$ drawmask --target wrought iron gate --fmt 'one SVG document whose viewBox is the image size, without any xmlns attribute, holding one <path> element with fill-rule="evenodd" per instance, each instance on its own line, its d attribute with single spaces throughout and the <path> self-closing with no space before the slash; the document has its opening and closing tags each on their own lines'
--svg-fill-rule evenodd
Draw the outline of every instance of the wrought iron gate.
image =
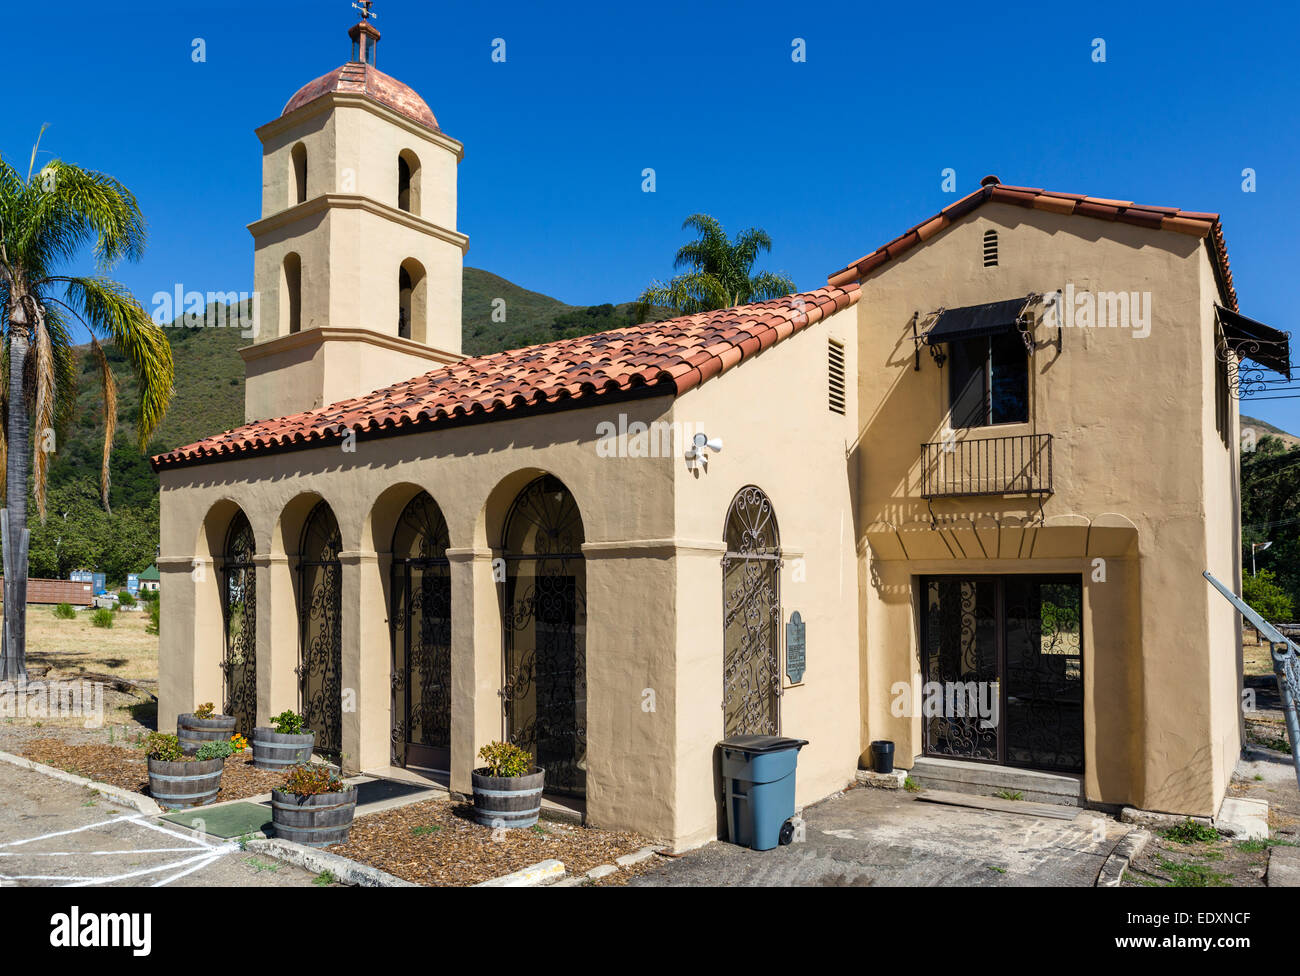
<svg viewBox="0 0 1300 976">
<path fill-rule="evenodd" d="M 761 489 L 747 485 L 733 499 L 725 525 L 726 552 L 722 561 L 724 628 L 724 661 L 723 694 L 724 735 L 779 733 L 780 664 L 779 645 L 781 614 L 779 584 L 780 553 L 779 532 L 771 501 Z"/>
<path fill-rule="evenodd" d="M 256 571 L 254 563 L 255 547 L 253 532 L 246 516 L 240 511 L 233 520 L 227 534 L 222 571 L 222 605 L 225 636 L 224 651 L 221 666 L 224 678 L 223 714 L 236 717 L 236 730 L 250 737 L 256 724 L 257 691 L 256 644 Z"/>
<path fill-rule="evenodd" d="M 547 791 L 585 796 L 586 778 L 585 563 L 580 549 L 584 540 L 582 521 L 573 497 L 558 479 L 545 475 L 526 486 L 516 498 L 506 522 L 503 549 L 507 571 L 502 594 L 505 684 L 501 691 L 508 739 L 533 753 L 536 763 L 546 769 Z"/>
<path fill-rule="evenodd" d="M 308 727 L 314 731 L 316 749 L 324 754 L 338 756 L 342 750 L 341 732 L 342 666 L 340 534 L 336 519 L 328 505 L 322 500 L 312 511 L 304 528 L 300 549 L 299 578 L 300 660 L 296 670 L 299 679 L 300 707 Z"/>
<path fill-rule="evenodd" d="M 394 533 L 392 574 L 393 630 L 391 755 L 394 766 L 413 765 L 445 771 L 450 769 L 451 606 L 449 564 L 446 554 L 449 538 L 445 519 L 432 497 L 422 491 L 405 508 Z"/>
<path fill-rule="evenodd" d="M 997 577 L 936 576 L 922 579 L 921 647 L 925 682 L 921 697 L 925 753 L 1064 772 L 1082 772 L 1084 762 L 1083 707 L 1082 584 L 1078 576 L 1013 575 Z"/>
</svg>

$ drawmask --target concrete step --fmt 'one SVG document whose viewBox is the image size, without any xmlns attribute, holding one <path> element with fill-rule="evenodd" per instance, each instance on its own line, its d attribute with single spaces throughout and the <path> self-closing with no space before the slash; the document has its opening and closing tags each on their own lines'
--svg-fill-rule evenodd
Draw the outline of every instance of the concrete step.
<svg viewBox="0 0 1300 976">
<path fill-rule="evenodd" d="M 1078 807 L 1084 805 L 1085 797 L 1082 776 L 1009 767 L 947 758 L 918 757 L 909 771 L 910 776 L 921 788 L 989 796 L 994 796 L 1002 791 L 1022 794 L 1021 800 Z"/>
</svg>

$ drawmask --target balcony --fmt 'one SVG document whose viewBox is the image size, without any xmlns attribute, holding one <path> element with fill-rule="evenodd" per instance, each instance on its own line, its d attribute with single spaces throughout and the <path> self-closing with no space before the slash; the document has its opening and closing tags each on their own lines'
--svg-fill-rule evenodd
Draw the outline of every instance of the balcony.
<svg viewBox="0 0 1300 976">
<path fill-rule="evenodd" d="M 1001 495 L 1030 495 L 1045 496 L 1053 494 L 1052 434 L 1030 434 L 996 438 L 955 439 L 922 445 L 921 468 L 921 497 L 929 498 Z"/>
</svg>

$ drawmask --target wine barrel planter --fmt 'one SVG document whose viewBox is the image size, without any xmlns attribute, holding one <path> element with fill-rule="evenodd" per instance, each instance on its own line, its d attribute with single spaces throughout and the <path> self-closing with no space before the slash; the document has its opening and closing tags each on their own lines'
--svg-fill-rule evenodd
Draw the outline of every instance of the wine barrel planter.
<svg viewBox="0 0 1300 976">
<path fill-rule="evenodd" d="M 203 761 L 163 761 L 150 758 L 148 762 L 149 788 L 151 797 L 166 809 L 179 809 L 202 806 L 211 803 L 216 799 L 224 766 L 224 759 L 215 759 Z"/>
<path fill-rule="evenodd" d="M 185 713 L 178 716 L 177 723 L 177 735 L 184 753 L 188 755 L 194 754 L 206 741 L 228 741 L 235 732 L 236 719 L 232 716 L 215 716 L 205 719 L 196 718 L 192 713 Z"/>
<path fill-rule="evenodd" d="M 519 777 L 495 777 L 487 775 L 484 768 L 471 771 L 475 822 L 486 827 L 520 828 L 535 825 L 540 813 L 545 771 L 540 767 L 534 767 L 531 772 Z"/>
<path fill-rule="evenodd" d="M 253 765 L 258 768 L 276 770 L 287 770 L 296 765 L 309 763 L 314 749 L 314 732 L 306 732 L 299 734 L 278 733 L 272 727 L 256 727 L 253 731 L 252 741 Z"/>
<path fill-rule="evenodd" d="M 345 791 L 302 796 L 276 789 L 272 790 L 273 823 L 275 835 L 286 840 L 317 848 L 347 842 L 356 807 L 357 789 L 353 787 Z"/>
</svg>

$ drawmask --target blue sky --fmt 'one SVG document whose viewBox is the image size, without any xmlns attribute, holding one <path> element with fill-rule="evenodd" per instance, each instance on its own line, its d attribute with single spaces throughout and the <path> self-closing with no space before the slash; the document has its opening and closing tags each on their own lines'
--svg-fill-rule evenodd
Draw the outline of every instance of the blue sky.
<svg viewBox="0 0 1300 976">
<path fill-rule="evenodd" d="M 445 131 L 467 144 L 459 179 L 459 228 L 472 238 L 467 262 L 573 304 L 630 300 L 652 277 L 667 277 L 685 214 L 706 210 L 731 230 L 762 225 L 776 242 L 766 265 L 806 288 L 955 199 L 941 191 L 941 170 L 952 167 L 962 194 L 991 172 L 1008 182 L 1222 213 L 1242 312 L 1290 332 L 1296 325 L 1287 283 L 1296 277 L 1294 218 L 1299 209 L 1295 10 L 1180 3 L 1143 11 L 1128 4 L 888 4 L 713 2 L 637 4 L 439 3 L 378 0 L 379 66 L 422 93 Z M 42 149 L 120 178 L 137 193 L 151 226 L 149 255 L 119 275 L 143 300 L 178 283 L 197 290 L 252 290 L 252 247 L 245 225 L 260 216 L 260 149 L 253 128 L 275 117 L 296 88 L 348 59 L 349 0 L 252 4 L 139 2 L 127 7 L 71 0 L 60 6 L 58 23 L 31 17 L 32 41 L 9 45 L 5 73 L 23 92 L 6 101 L 0 151 L 24 166 L 40 124 L 49 122 Z M 1300 400 L 1251 404 L 1246 411 L 1300 431 Z M 656 169 L 657 193 L 640 190 L 645 167 Z M 807 62 L 791 61 L 792 39 L 806 40 Z M 1241 192 L 1245 167 L 1257 171 L 1257 192 Z M 506 40 L 506 63 L 491 61 L 492 41 Z M 206 63 L 190 59 L 195 37 L 206 42 Z M 1106 63 L 1092 61 L 1093 40 L 1106 40 Z M 12 11 L 9 38 L 16 39 L 24 13 Z"/>
</svg>

